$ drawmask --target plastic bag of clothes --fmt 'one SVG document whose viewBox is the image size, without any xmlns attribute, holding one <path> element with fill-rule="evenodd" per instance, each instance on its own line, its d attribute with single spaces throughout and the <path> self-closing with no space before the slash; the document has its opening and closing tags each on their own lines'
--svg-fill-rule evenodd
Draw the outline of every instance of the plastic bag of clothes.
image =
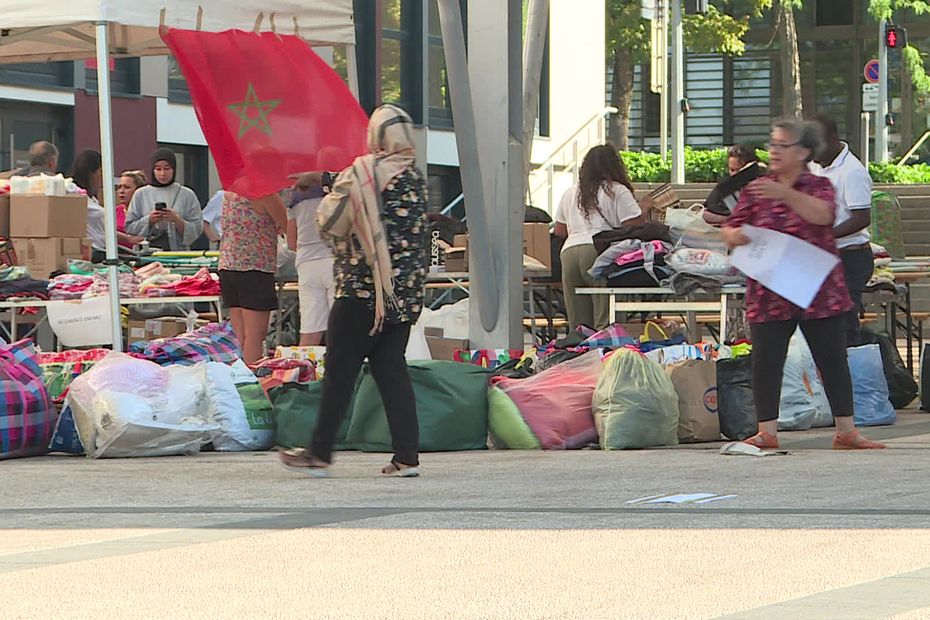
<svg viewBox="0 0 930 620">
<path fill-rule="evenodd" d="M 202 369 L 195 367 L 174 366 L 163 368 L 154 363 L 117 353 L 111 354 L 73 382 L 66 403 L 71 408 L 80 439 L 88 455 L 93 458 L 145 457 L 196 453 L 211 440 L 211 434 L 221 428 L 211 420 Z"/>
<path fill-rule="evenodd" d="M 790 431 L 805 430 L 815 427 L 833 426 L 833 419 L 830 405 L 825 390 L 809 347 L 799 329 L 791 339 L 784 368 L 778 423 L 778 430 Z"/>
<path fill-rule="evenodd" d="M 35 349 L 30 341 L 25 340 L 9 345 L 0 345 L 0 431 L 0 459 L 40 455 L 47 451 L 56 418 L 56 411 L 44 384 Z"/>
<path fill-rule="evenodd" d="M 876 333 L 866 328 L 862 328 L 862 344 L 877 344 L 880 348 L 886 380 L 888 387 L 890 401 L 895 409 L 903 409 L 912 403 L 919 393 L 919 388 L 911 372 L 904 363 L 894 341 L 887 332 Z"/>
<path fill-rule="evenodd" d="M 647 358 L 638 351 L 630 349 L 619 349 L 607 360 L 593 395 L 592 406 L 601 447 L 606 450 L 613 449 L 636 449 L 657 446 L 670 446 L 678 443 L 679 401 L 675 386 L 662 367 Z"/>
<path fill-rule="evenodd" d="M 887 383 L 885 378 L 880 348 L 876 343 L 847 349 L 848 362 L 853 386 L 854 416 L 856 426 L 868 426 L 891 425 L 896 422 L 896 412 L 890 401 Z"/>
<path fill-rule="evenodd" d="M 274 443 L 273 407 L 253 374 L 241 360 L 231 366 L 219 363 L 209 363 L 198 366 L 203 369 L 210 416 L 220 427 L 210 435 L 215 450 L 235 452 L 270 449 Z"/>
<path fill-rule="evenodd" d="M 187 365 L 210 361 L 231 364 L 242 357 L 239 346 L 231 325 L 228 321 L 221 324 L 211 323 L 199 329 L 175 337 L 155 340 L 148 342 L 141 341 L 131 344 L 129 348 L 130 352 L 140 354 L 149 360 L 162 365 L 178 364 Z"/>
<path fill-rule="evenodd" d="M 603 368 L 600 351 L 590 351 L 525 379 L 494 378 L 489 396 L 489 428 L 495 446 L 507 449 L 580 449 L 598 440 L 591 406 L 593 393 Z"/>
</svg>

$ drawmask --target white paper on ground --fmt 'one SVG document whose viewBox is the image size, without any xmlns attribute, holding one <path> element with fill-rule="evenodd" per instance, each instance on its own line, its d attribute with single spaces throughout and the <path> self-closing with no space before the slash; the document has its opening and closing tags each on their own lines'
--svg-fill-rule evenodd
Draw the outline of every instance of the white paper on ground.
<svg viewBox="0 0 930 620">
<path fill-rule="evenodd" d="M 810 306 L 826 279 L 839 262 L 838 257 L 812 244 L 791 235 L 767 229 L 744 225 L 741 230 L 750 240 L 749 244 L 735 248 L 731 256 L 731 264 L 752 279 L 798 306 L 806 309 Z"/>
<path fill-rule="evenodd" d="M 636 505 L 645 504 L 704 504 L 724 499 L 729 499 L 737 497 L 736 495 L 719 495 L 715 493 L 692 493 L 690 494 L 674 494 L 670 495 L 666 494 L 654 495 L 627 501 L 625 504 L 632 504 Z"/>
</svg>

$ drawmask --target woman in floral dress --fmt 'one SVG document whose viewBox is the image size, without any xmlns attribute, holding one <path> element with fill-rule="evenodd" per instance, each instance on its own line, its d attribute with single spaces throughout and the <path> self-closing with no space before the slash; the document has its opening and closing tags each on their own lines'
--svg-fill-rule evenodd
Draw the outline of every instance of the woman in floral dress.
<svg viewBox="0 0 930 620">
<path fill-rule="evenodd" d="M 411 118 L 396 106 L 382 106 L 373 113 L 368 127 L 368 144 L 371 154 L 357 158 L 352 166 L 343 171 L 317 211 L 321 234 L 332 239 L 334 253 L 336 292 L 327 330 L 326 370 L 317 427 L 306 449 L 281 452 L 281 463 L 290 469 L 320 477 L 327 476 L 336 434 L 346 413 L 362 363 L 368 357 L 372 376 L 382 397 L 392 437 L 394 456 L 382 474 L 412 477 L 419 475 L 418 446 L 418 425 L 415 397 L 404 358 L 411 327 L 422 312 L 428 265 L 429 236 L 427 218 L 427 195 L 425 175 L 416 167 Z"/>
</svg>

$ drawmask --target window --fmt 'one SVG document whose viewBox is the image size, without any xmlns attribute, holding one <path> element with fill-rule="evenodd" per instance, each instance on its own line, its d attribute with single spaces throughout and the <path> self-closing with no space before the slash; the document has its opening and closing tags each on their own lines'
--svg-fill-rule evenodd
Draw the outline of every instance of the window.
<svg viewBox="0 0 930 620">
<path fill-rule="evenodd" d="M 0 66 L 0 83 L 38 87 L 74 87 L 74 62 L 55 62 L 53 63 L 28 63 L 4 65 Z"/>
<path fill-rule="evenodd" d="M 422 86 L 419 78 L 422 76 L 421 37 L 417 34 L 421 32 L 422 4 L 417 0 L 382 0 L 382 10 L 381 53 L 380 59 L 381 77 L 381 102 L 395 104 L 407 110 L 415 122 L 422 122 Z"/>
<path fill-rule="evenodd" d="M 168 56 L 168 100 L 177 103 L 191 103 L 191 99 L 188 87 L 185 79 L 177 62 L 173 56 Z"/>
<path fill-rule="evenodd" d="M 651 73 L 649 64 L 642 65 L 641 77 L 642 97 L 641 104 L 643 119 L 643 136 L 655 136 L 659 135 L 661 128 L 661 95 L 654 93 L 650 90 Z"/>
<path fill-rule="evenodd" d="M 854 21 L 854 11 L 853 0 L 816 0 L 816 26 L 852 25 Z"/>
<path fill-rule="evenodd" d="M 429 4 L 428 27 L 428 60 L 429 82 L 428 89 L 429 125 L 435 127 L 452 127 L 452 111 L 451 98 L 448 79 L 437 0 L 431 0 Z"/>
<path fill-rule="evenodd" d="M 115 95 L 140 95 L 140 62 L 138 58 L 120 58 L 111 61 L 110 70 L 110 83 L 111 93 Z M 98 89 L 96 62 L 87 61 L 86 65 L 85 90 L 90 93 L 96 93 Z"/>
</svg>

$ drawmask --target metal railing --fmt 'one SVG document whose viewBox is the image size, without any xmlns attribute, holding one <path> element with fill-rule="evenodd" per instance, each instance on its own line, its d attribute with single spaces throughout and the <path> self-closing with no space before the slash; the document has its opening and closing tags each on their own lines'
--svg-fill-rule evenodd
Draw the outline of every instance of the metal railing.
<svg viewBox="0 0 930 620">
<path fill-rule="evenodd" d="M 581 162 L 590 149 L 606 141 L 607 121 L 610 115 L 618 112 L 617 108 L 607 107 L 587 121 L 561 144 L 557 146 L 543 162 L 534 166 L 530 173 L 530 181 L 528 191 L 528 203 L 545 209 L 551 216 L 554 212 L 555 198 L 555 187 L 558 180 L 566 174 L 572 174 L 572 184 L 577 183 L 577 177 Z M 464 202 L 464 195 L 460 194 L 439 211 L 443 215 L 447 215 Z M 536 203 L 541 194 L 545 199 L 545 208 Z"/>
</svg>

